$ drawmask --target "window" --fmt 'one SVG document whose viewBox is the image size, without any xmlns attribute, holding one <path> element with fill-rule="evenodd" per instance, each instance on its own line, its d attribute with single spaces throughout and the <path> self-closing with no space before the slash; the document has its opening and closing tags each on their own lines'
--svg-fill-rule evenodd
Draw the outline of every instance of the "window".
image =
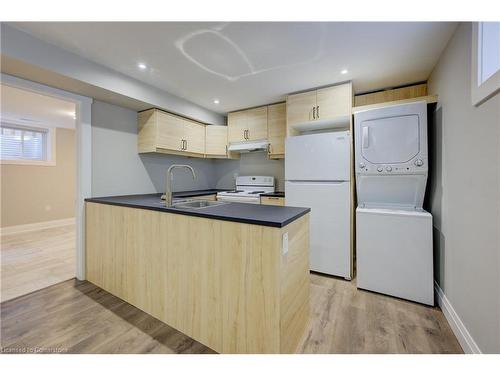
<svg viewBox="0 0 500 375">
<path fill-rule="evenodd" d="M 473 24 L 472 55 L 472 85 L 471 89 L 472 103 L 478 105 L 497 93 L 500 89 L 500 22 L 479 22 Z"/>
<path fill-rule="evenodd" d="M 53 165 L 53 153 L 51 153 L 52 134 L 53 130 L 47 128 L 29 127 L 18 125 L 2 123 L 0 127 L 0 154 L 2 163 L 9 164 L 26 164 Z"/>
</svg>

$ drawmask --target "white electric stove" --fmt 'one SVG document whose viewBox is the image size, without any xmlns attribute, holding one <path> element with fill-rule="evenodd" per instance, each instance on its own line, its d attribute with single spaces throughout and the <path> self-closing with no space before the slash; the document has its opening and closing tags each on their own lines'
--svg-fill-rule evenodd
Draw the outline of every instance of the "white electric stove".
<svg viewBox="0 0 500 375">
<path fill-rule="evenodd" d="M 217 193 L 217 201 L 234 202 L 256 204 L 260 204 L 260 195 L 264 193 L 271 193 L 275 191 L 275 182 L 273 176 L 239 176 L 236 180 L 236 190 Z"/>
</svg>

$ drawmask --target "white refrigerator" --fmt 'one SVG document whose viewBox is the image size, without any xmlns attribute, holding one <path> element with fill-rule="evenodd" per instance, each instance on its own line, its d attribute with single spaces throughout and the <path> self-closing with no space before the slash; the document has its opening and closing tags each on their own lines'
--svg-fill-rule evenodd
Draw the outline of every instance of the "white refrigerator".
<svg viewBox="0 0 500 375">
<path fill-rule="evenodd" d="M 352 275 L 351 238 L 351 208 L 350 153 L 351 137 L 349 131 L 339 131 L 334 132 L 311 134 L 286 138 L 285 153 L 285 197 L 287 206 L 311 207 L 310 220 L 310 270 L 351 279 Z"/>
</svg>

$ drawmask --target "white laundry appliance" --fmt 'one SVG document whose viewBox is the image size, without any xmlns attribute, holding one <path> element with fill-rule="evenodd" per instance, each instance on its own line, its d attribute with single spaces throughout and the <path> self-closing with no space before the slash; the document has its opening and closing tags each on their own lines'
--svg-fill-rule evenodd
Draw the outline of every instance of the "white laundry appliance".
<svg viewBox="0 0 500 375">
<path fill-rule="evenodd" d="M 230 202 L 248 203 L 255 204 L 260 204 L 260 194 L 267 193 L 271 193 L 275 191 L 275 180 L 273 176 L 238 176 L 236 179 L 236 189 L 231 191 L 226 191 L 217 193 L 217 200 L 221 201 Z"/>
<path fill-rule="evenodd" d="M 374 291 L 434 306 L 433 270 L 432 216 L 422 209 L 428 173 L 427 118 L 427 102 L 416 102 L 408 104 L 397 105 L 362 111 L 355 113 L 355 164 L 358 206 L 356 212 L 356 254 L 357 284 L 358 288 Z"/>
<path fill-rule="evenodd" d="M 350 226 L 351 212 L 350 152 L 351 138 L 349 130 L 287 137 L 285 147 L 285 197 L 287 206 L 310 207 L 310 270 L 343 277 L 350 280 L 352 276 L 351 237 L 351 230 Z"/>
</svg>

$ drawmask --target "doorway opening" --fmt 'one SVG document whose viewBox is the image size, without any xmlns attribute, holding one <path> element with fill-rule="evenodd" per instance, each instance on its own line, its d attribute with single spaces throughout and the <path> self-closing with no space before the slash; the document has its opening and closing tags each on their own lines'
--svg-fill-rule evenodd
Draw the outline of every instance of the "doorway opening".
<svg viewBox="0 0 500 375">
<path fill-rule="evenodd" d="M 77 105 L 72 101 L 1 83 L 0 129 L 1 227 L 1 289 L 0 298 L 2 302 L 12 299 L 75 277 L 77 261 L 76 219 L 77 211 Z"/>
</svg>

